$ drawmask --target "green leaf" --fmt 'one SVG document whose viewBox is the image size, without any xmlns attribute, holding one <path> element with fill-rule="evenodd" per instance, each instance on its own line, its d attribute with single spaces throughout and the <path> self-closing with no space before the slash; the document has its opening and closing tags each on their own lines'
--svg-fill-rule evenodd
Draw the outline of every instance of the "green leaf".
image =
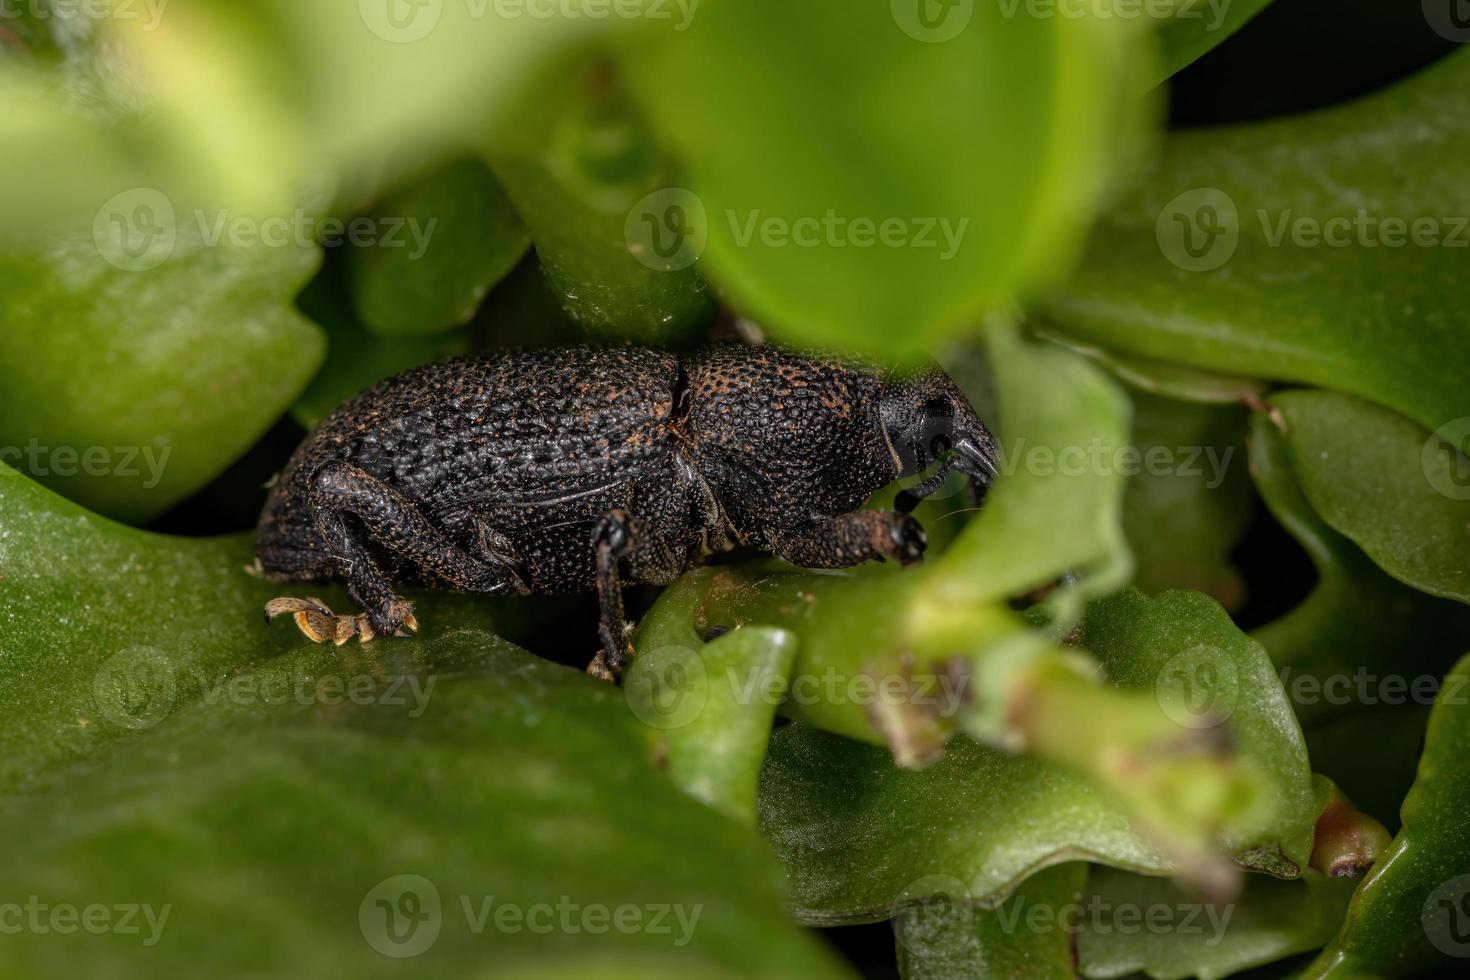
<svg viewBox="0 0 1470 980">
<path fill-rule="evenodd" d="M 254 553 L 250 535 L 198 539 L 152 534 L 121 526 L 69 503 L 8 468 L 0 467 L 0 576 L 13 601 L 0 623 L 0 795 L 44 780 L 62 768 L 103 751 L 119 739 L 150 728 L 227 680 L 232 672 L 277 656 L 304 642 L 289 624 L 264 625 L 260 614 L 267 599 L 304 586 L 264 582 L 245 573 Z M 442 633 L 451 623 L 519 635 L 547 615 L 546 605 L 423 592 L 419 612 L 427 637 Z M 309 588 L 329 600 L 346 601 L 340 588 L 317 583 Z"/>
<path fill-rule="evenodd" d="M 1465 328 L 1470 316 L 1462 288 L 1465 235 L 1455 216 L 1470 214 L 1470 53 L 1459 51 L 1391 88 L 1344 106 L 1267 122 L 1171 134 L 1158 164 L 1138 174 L 1134 187 L 1099 225 L 1078 273 L 1044 303 L 1047 321 L 1087 341 L 1113 349 L 1220 372 L 1305 382 L 1359 395 L 1395 409 L 1430 429 L 1470 413 L 1463 377 L 1470 376 L 1470 349 Z M 1340 248 L 1294 231 L 1301 221 L 1330 232 Z M 1420 220 L 1419 240 L 1441 244 L 1418 246 L 1409 233 Z"/>
<path fill-rule="evenodd" d="M 452 163 L 402 189 L 382 197 L 373 205 L 371 217 L 375 228 L 391 230 L 365 246 L 349 249 L 348 268 L 357 315 L 370 330 L 385 336 L 435 334 L 460 325 L 471 319 L 489 289 L 513 269 L 529 247 L 530 238 L 502 188 L 486 166 L 473 158 Z"/>
<path fill-rule="evenodd" d="M 1470 481 L 1465 481 L 1470 465 L 1459 453 L 1456 442 L 1443 442 L 1409 420 L 1360 399 L 1319 391 L 1288 391 L 1269 399 L 1281 416 L 1293 470 L 1307 499 L 1328 525 L 1360 546 L 1378 565 L 1399 581 L 1431 594 L 1470 603 Z M 1470 436 L 1470 420 L 1463 419 L 1465 434 Z"/>
<path fill-rule="evenodd" d="M 1193 977 L 1211 980 L 1319 948 L 1334 935 L 1343 918 L 1355 882 L 1348 879 L 1333 879 L 1308 869 L 1298 881 L 1282 881 L 1262 875 L 1248 875 L 1241 895 L 1228 901 L 1208 901 L 1167 881 L 1099 867 L 1088 879 L 1088 893 L 1082 900 L 1077 946 L 1081 970 L 1089 978 L 1125 977 L 1140 972 L 1159 980 Z"/>
<path fill-rule="evenodd" d="M 652 147 L 643 123 L 605 67 L 594 67 L 542 85 L 513 124 L 499 129 L 487 143 L 488 156 L 529 229 L 548 282 L 569 316 L 598 338 L 679 346 L 691 342 L 713 314 L 713 303 L 692 261 L 647 250 L 641 219 L 672 194 L 669 162 Z"/>
<path fill-rule="evenodd" d="M 258 229 L 262 218 L 222 213 L 207 218 L 173 213 L 158 191 L 128 192 L 131 206 L 110 213 L 134 221 L 145 207 L 157 237 L 134 237 L 143 228 L 129 225 L 128 238 L 112 238 L 113 225 L 94 235 L 41 242 L 0 256 L 0 320 L 7 338 L 0 373 L 0 459 L 93 510 L 130 522 L 145 522 L 209 482 L 255 442 L 302 391 L 323 359 L 322 334 L 291 307 L 291 298 L 313 273 L 321 257 L 313 244 L 210 241 L 216 219 L 245 220 Z M 128 240 L 142 251 L 123 250 Z"/>
<path fill-rule="evenodd" d="M 1070 980 L 1076 976 L 1073 939 L 1065 914 L 1087 885 L 1088 871 L 1086 864 L 1075 862 L 1046 869 L 1027 879 L 1003 905 L 993 910 L 977 910 L 966 904 L 925 904 L 900 911 L 894 923 L 900 972 L 905 980 L 963 980 L 1018 977 Z"/>
<path fill-rule="evenodd" d="M 992 907 L 1029 875 L 1052 864 L 1081 858 L 1154 875 L 1176 871 L 1174 864 L 1133 830 L 1131 812 L 1116 795 L 1050 762 L 982 747 L 960 736 L 949 740 L 944 755 L 925 770 L 901 770 L 879 750 L 841 740 L 804 725 L 792 724 L 775 733 L 761 779 L 760 824 L 788 868 L 798 916 L 808 921 L 824 923 L 879 920 L 914 881 L 941 874 L 963 881 L 969 899 Z M 1095 606 L 1083 633 L 1095 639 L 1111 681 L 1140 694 L 1147 692 L 1157 714 L 1180 731 L 1207 737 L 1229 704 L 1228 727 L 1237 737 L 1241 765 L 1262 776 L 1275 804 L 1251 808 L 1223 831 L 1223 841 L 1245 863 L 1291 878 L 1308 862 L 1318 805 L 1300 736 L 1264 651 L 1239 633 L 1220 609 L 1203 596 L 1174 592 L 1151 601 L 1131 592 Z M 1216 713 L 1190 713 L 1193 704 L 1180 699 L 1178 667 L 1217 666 Z M 1074 715 L 1069 737 L 1082 747 L 1105 738 Z"/>
<path fill-rule="evenodd" d="M 11 888 L 49 909 L 146 902 L 159 926 L 136 934 L 38 929 L 7 937 L 3 976 L 51 975 L 63 968 L 120 977 L 239 975 L 283 977 L 340 972 L 369 977 L 403 976 L 398 959 L 411 956 L 416 975 L 466 975 L 596 957 L 615 976 L 701 967 L 739 976 L 845 976 L 828 952 L 784 920 L 777 870 L 752 833 L 681 794 L 660 775 L 646 739 L 619 692 L 570 669 L 546 663 L 487 633 L 467 629 L 430 641 L 383 641 L 357 648 L 310 647 L 236 674 L 94 765 L 57 775 L 42 791 L 8 804 L 0 818 L 0 852 Z"/>
<path fill-rule="evenodd" d="M 782 3 L 777 0 L 709 0 L 684 33 L 646 32 L 628 35 L 621 63 L 657 131 L 684 163 L 689 189 L 674 211 L 657 209 L 696 246 L 707 236 L 702 265 L 737 307 L 785 338 L 899 354 L 970 328 L 977 315 L 1066 272 L 1095 202 L 1135 143 L 1148 112 L 1136 94 L 1146 57 L 1142 25 L 1118 18 L 1007 16 L 997 4 L 948 5 L 939 24 L 927 27 L 917 4 Z"/>
<path fill-rule="evenodd" d="M 1001 476 L 987 496 L 984 509 L 935 565 L 936 584 L 922 599 L 929 606 L 947 606 L 1009 598 L 1052 583 L 1070 571 L 1079 576 L 1079 584 L 1061 589 L 1052 601 L 1060 634 L 1076 622 L 1085 598 L 1110 592 L 1126 582 L 1132 568 L 1120 521 L 1125 480 L 1117 468 L 1097 464 L 1115 459 L 1127 436 L 1128 403 L 1116 384 L 1082 358 L 1060 348 L 1022 340 L 1008 325 L 996 323 L 988 333 L 988 350 L 998 405 Z"/>
<path fill-rule="evenodd" d="M 1470 782 L 1470 707 L 1465 692 L 1470 681 L 1470 659 L 1461 659 L 1446 679 L 1446 688 L 1431 713 L 1427 738 L 1416 780 L 1402 807 L 1402 827 L 1386 857 L 1380 861 L 1358 887 L 1341 932 L 1303 975 L 1309 977 L 1351 977 L 1373 975 L 1418 975 L 1446 967 L 1470 954 L 1470 915 L 1466 911 L 1470 904 L 1470 827 L 1464 819 Z"/>
<path fill-rule="evenodd" d="M 1209 733 L 1228 723 L 1229 739 L 1242 760 L 1265 776 L 1272 805 L 1255 811 L 1256 821 L 1243 821 L 1223 832 L 1222 843 L 1232 852 L 1246 856 L 1247 865 L 1292 878 L 1310 857 L 1315 822 L 1320 808 L 1300 730 L 1275 670 L 1262 645 L 1241 634 L 1217 603 L 1198 593 L 1171 591 L 1150 600 L 1131 590 L 1092 604 L 1079 641 L 1096 654 L 1110 681 L 1121 686 L 1156 693 L 1159 710 L 1183 728 Z"/>
<path fill-rule="evenodd" d="M 1265 413 L 1253 416 L 1249 440 L 1250 469 L 1264 502 L 1284 528 L 1304 547 L 1316 569 L 1318 581 L 1306 599 L 1286 614 L 1253 632 L 1281 669 L 1282 680 L 1304 724 L 1350 715 L 1362 708 L 1383 705 L 1428 704 L 1438 687 L 1437 678 L 1462 652 L 1470 635 L 1470 612 L 1462 604 L 1429 596 L 1390 578 L 1352 542 L 1327 525 L 1306 498 L 1296 476 L 1293 457 L 1301 458 Z M 1340 771 L 1323 770 L 1345 786 L 1351 781 Z M 1308 461 L 1313 468 L 1324 461 Z"/>
<path fill-rule="evenodd" d="M 1163 51 L 1164 68 L 1161 78 L 1167 78 L 1207 53 L 1242 27 L 1268 5 L 1272 0 L 1227 0 L 1223 2 L 1205 2 L 1201 0 L 1174 0 L 1172 15 L 1159 21 L 1158 29 Z"/>
<path fill-rule="evenodd" d="M 795 915 L 814 925 L 877 921 L 890 917 L 896 901 L 921 897 L 931 876 L 960 880 L 964 899 L 991 908 L 1036 871 L 1066 861 L 1091 860 L 1152 874 L 1167 874 L 1169 862 L 1134 832 L 1125 814 L 1101 791 L 1081 779 L 1031 757 L 984 748 L 963 737 L 952 738 L 940 760 L 923 770 L 899 770 L 884 751 L 794 722 L 774 732 L 760 781 L 760 826 L 786 867 Z"/>
<path fill-rule="evenodd" d="M 1304 734 L 1314 771 L 1331 779 L 1355 805 L 1392 830 L 1399 825 L 1399 808 L 1412 784 L 1430 712 L 1429 705 L 1413 704 L 1371 707 L 1339 717 L 1304 724 Z M 1437 675 L 1431 690 L 1439 690 Z"/>
<path fill-rule="evenodd" d="M 796 639 L 790 632 L 762 627 L 741 628 L 708 644 L 693 630 L 685 611 L 703 588 L 699 576 L 686 576 L 667 589 L 668 601 L 660 601 L 638 626 L 636 659 L 622 679 L 622 689 L 634 714 L 649 728 L 672 780 L 688 792 L 735 819 L 751 824 L 755 822 L 757 779 L 777 706 L 783 699 L 796 657 Z"/>
<path fill-rule="evenodd" d="M 1130 448 L 1138 455 L 1117 461 L 1131 470 L 1123 505 L 1123 525 L 1136 565 L 1133 584 L 1150 595 L 1174 587 L 1204 592 L 1231 610 L 1244 601 L 1244 583 L 1229 557 L 1253 512 L 1253 491 L 1246 464 L 1244 438 L 1248 413 L 1239 406 L 1197 405 L 1165 399 L 1132 390 L 1133 420 Z"/>
</svg>

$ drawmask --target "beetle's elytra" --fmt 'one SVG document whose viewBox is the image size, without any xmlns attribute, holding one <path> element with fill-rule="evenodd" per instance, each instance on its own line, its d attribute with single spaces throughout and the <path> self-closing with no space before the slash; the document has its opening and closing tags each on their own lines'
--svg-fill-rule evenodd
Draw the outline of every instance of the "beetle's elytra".
<svg viewBox="0 0 1470 980">
<path fill-rule="evenodd" d="M 951 379 L 937 368 L 901 371 L 770 347 L 727 344 L 684 356 L 641 347 L 578 347 L 499 353 L 432 364 L 391 377 L 343 404 L 305 439 L 274 485 L 257 527 L 257 558 L 264 575 L 285 581 L 342 578 L 362 614 L 336 615 L 315 600 L 282 598 L 267 604 L 267 617 L 286 612 L 316 642 L 399 634 L 418 628 L 411 604 L 395 592 L 394 582 L 495 594 L 600 592 L 602 651 L 591 669 L 603 675 L 619 671 L 629 650 L 619 587 L 623 580 L 664 585 L 710 554 L 737 545 L 758 547 L 805 567 L 846 567 L 870 560 L 917 561 L 926 545 L 922 527 L 906 513 L 858 509 L 874 491 L 939 459 L 941 470 L 909 493 L 920 497 L 937 489 L 951 465 L 983 489 L 995 474 L 995 441 Z"/>
</svg>

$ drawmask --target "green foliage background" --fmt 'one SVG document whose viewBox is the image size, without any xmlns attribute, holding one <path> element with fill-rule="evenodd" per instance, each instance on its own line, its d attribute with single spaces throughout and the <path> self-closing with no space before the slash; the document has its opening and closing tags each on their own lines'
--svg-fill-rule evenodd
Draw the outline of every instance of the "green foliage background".
<svg viewBox="0 0 1470 980">
<path fill-rule="evenodd" d="M 1199 130 L 1165 130 L 1166 81 L 1261 13 L 1266 0 L 1229 4 L 1218 21 L 1192 3 L 1066 5 L 748 0 L 565 2 L 546 17 L 514 4 L 180 0 L 98 7 L 34 0 L 0 22 L 0 598 L 0 976 L 686 976 L 852 976 L 859 967 L 809 928 L 892 921 L 902 976 L 1219 977 L 1258 967 L 1309 976 L 1415 975 L 1470 955 L 1466 652 L 1470 645 L 1470 350 L 1463 247 L 1276 239 L 1273 220 L 1350 223 L 1361 214 L 1453 224 L 1470 214 L 1470 53 L 1462 49 L 1366 96 L 1301 115 Z M 190 537 L 189 514 L 246 511 L 287 442 L 364 386 L 414 364 L 482 349 L 588 341 L 693 346 L 734 324 L 783 341 L 943 362 L 1001 438 L 1003 473 L 978 514 L 949 491 L 919 508 L 932 545 L 923 566 L 815 574 L 754 557 L 691 572 L 652 602 L 620 690 L 532 653 L 593 647 L 576 602 L 417 594 L 422 636 L 321 650 L 259 612 L 281 588 L 249 575 L 250 534 Z M 1233 555 L 1264 513 L 1309 560 L 1316 578 L 1248 633 L 1231 618 L 1258 597 Z M 475 915 L 490 906 L 666 907 L 699 917 L 688 929 L 506 928 Z M 1128 908 L 1229 913 L 1220 933 L 1119 927 Z M 1319 696 L 1361 675 L 1430 681 L 1418 699 Z M 78 925 L 78 910 L 142 905 L 168 914 L 156 931 Z M 429 230 L 422 247 L 339 240 L 354 221 Z M 928 227 L 935 243 L 859 244 L 856 219 Z M 1112 461 L 1184 448 L 1220 468 L 1125 471 Z M 758 229 L 828 216 L 846 229 L 812 244 Z M 424 912 L 433 932 L 394 933 L 396 913 Z M 937 711 L 925 694 L 957 682 L 964 694 Z"/>
</svg>

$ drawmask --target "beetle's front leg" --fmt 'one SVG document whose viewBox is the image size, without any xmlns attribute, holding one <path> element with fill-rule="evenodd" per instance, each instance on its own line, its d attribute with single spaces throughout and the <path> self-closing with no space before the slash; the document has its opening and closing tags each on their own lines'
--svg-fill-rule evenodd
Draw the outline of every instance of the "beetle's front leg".
<svg viewBox="0 0 1470 980">
<path fill-rule="evenodd" d="M 625 619 L 622 599 L 620 566 L 626 565 L 635 580 L 652 583 L 671 582 L 684 568 L 649 522 L 616 508 L 606 514 L 595 525 L 592 537 L 596 567 L 596 585 L 600 607 L 599 633 L 602 649 L 587 668 L 587 673 L 608 681 L 616 681 L 631 655 L 630 625 Z"/>
<path fill-rule="evenodd" d="M 871 560 L 895 559 L 907 567 L 922 558 L 928 540 L 921 526 L 912 516 L 891 511 L 858 510 L 800 529 L 769 529 L 765 534 L 774 554 L 795 565 L 812 568 L 835 568 L 850 567 Z"/>
<path fill-rule="evenodd" d="M 372 541 L 412 564 L 420 572 L 466 591 L 490 593 L 525 593 L 527 588 L 509 564 L 469 554 L 454 545 L 415 505 L 398 491 L 353 465 L 331 462 L 312 476 L 308 497 L 318 532 L 346 581 L 350 598 L 366 611 L 359 615 L 337 615 L 317 601 L 279 597 L 266 605 L 267 620 L 283 613 L 292 613 L 298 626 L 312 641 L 342 643 L 356 635 L 367 641 L 377 635 L 404 636 L 418 628 L 411 602 L 397 595 L 368 545 Z"/>
</svg>

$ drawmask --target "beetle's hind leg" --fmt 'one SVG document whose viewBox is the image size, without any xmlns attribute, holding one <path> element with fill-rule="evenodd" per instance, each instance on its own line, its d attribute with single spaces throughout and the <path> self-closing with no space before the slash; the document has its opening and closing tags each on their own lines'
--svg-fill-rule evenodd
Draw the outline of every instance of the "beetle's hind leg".
<svg viewBox="0 0 1470 980">
<path fill-rule="evenodd" d="M 341 462 L 324 465 L 312 478 L 307 497 L 317 531 L 345 581 L 350 598 L 365 611 L 361 614 L 337 615 L 318 600 L 283 597 L 270 601 L 265 610 L 267 619 L 289 612 L 302 632 L 312 641 L 342 643 L 356 636 L 366 641 L 378 636 L 405 636 L 419 628 L 412 603 L 397 594 L 370 547 L 373 543 L 403 559 L 426 578 L 441 581 L 465 591 L 514 594 L 529 591 L 510 563 L 467 553 L 456 546 L 422 512 L 416 504 L 391 487 L 357 467 Z"/>
<path fill-rule="evenodd" d="M 600 608 L 599 632 L 602 649 L 586 669 L 588 673 L 603 680 L 616 681 L 631 655 L 630 625 L 625 618 L 621 592 L 622 585 L 620 567 L 627 565 L 634 580 L 657 584 L 671 581 L 683 571 L 683 564 L 648 522 L 616 508 L 605 514 L 594 527 L 592 538 L 596 568 L 596 585 Z"/>
</svg>

